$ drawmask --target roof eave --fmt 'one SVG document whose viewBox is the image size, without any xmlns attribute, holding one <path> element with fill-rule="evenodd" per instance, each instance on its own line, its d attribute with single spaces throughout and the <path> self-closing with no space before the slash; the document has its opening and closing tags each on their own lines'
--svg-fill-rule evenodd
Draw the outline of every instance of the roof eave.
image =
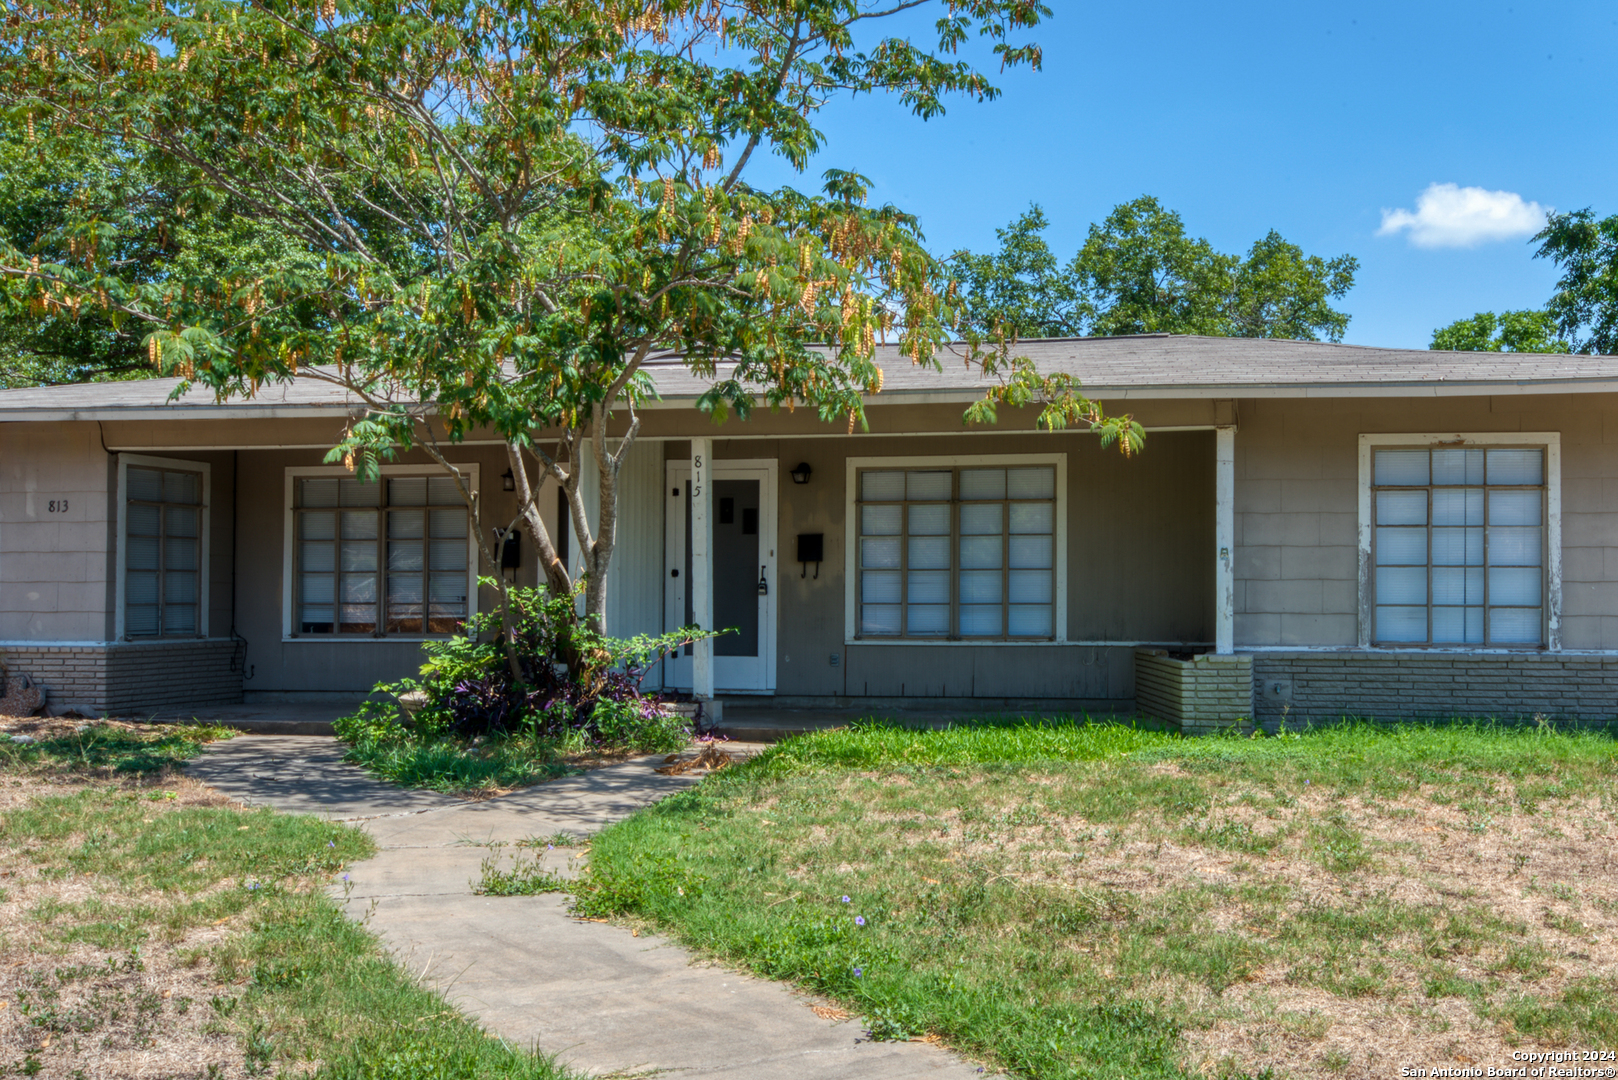
<svg viewBox="0 0 1618 1080">
<path fill-rule="evenodd" d="M 1121 386 L 1087 385 L 1082 388 L 1088 397 L 1109 401 L 1132 400 L 1262 398 L 1410 398 L 1495 395 L 1502 396 L 1567 393 L 1618 393 L 1618 379 L 1564 380 L 1432 380 L 1415 383 L 1357 382 L 1329 383 L 1153 384 Z M 311 419 L 362 415 L 366 407 L 349 403 L 322 405 L 267 405 L 237 402 L 229 404 L 0 409 L 0 423 L 254 419 Z M 941 389 L 891 390 L 864 398 L 867 406 L 968 404 L 981 398 L 985 387 L 954 387 Z M 688 408 L 702 396 L 697 393 L 674 393 L 644 404 L 643 409 Z"/>
</svg>

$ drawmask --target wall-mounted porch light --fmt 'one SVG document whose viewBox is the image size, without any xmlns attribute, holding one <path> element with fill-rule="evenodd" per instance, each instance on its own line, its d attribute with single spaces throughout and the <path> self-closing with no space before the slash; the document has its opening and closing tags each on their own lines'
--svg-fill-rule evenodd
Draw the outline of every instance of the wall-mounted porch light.
<svg viewBox="0 0 1618 1080">
<path fill-rule="evenodd" d="M 515 479 L 513 471 L 509 467 L 501 476 L 503 490 L 510 492 L 516 490 Z"/>
<path fill-rule="evenodd" d="M 799 485 L 807 484 L 811 476 L 812 472 L 811 466 L 805 462 L 801 462 L 789 472 L 794 483 Z"/>
</svg>

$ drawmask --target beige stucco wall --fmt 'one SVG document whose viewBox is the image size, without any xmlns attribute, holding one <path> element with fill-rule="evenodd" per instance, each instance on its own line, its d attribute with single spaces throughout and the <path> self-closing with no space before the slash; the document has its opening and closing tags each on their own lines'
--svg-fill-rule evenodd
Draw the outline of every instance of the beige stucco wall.
<svg viewBox="0 0 1618 1080">
<path fill-rule="evenodd" d="M 1362 433 L 1560 432 L 1562 445 L 1563 645 L 1566 649 L 1618 649 L 1618 395 L 1523 395 L 1424 399 L 1247 400 L 1239 402 L 1236 442 L 1235 640 L 1238 646 L 1355 646 L 1357 639 L 1358 436 Z"/>
<path fill-rule="evenodd" d="M 112 567 L 110 541 L 115 475 L 111 457 L 103 451 L 95 423 L 30 424 L 0 423 L 0 641 L 105 641 L 112 635 Z M 51 511 L 51 503 L 66 500 L 66 510 Z"/>
</svg>

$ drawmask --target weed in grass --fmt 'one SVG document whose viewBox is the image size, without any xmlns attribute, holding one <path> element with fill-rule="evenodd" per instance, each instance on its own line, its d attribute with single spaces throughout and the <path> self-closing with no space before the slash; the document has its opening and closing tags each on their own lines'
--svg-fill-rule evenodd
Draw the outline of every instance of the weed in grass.
<svg viewBox="0 0 1618 1080">
<path fill-rule="evenodd" d="M 1317 861 L 1332 874 L 1347 874 L 1366 868 L 1371 862 L 1371 856 L 1364 848 L 1361 833 L 1340 814 L 1334 814 L 1322 822 L 1311 825 L 1309 830 Z"/>
<path fill-rule="evenodd" d="M 499 867 L 499 857 L 482 859 L 479 880 L 473 887 L 473 892 L 478 895 L 501 896 L 533 895 L 566 891 L 570 884 L 553 868 L 544 867 L 537 858 L 526 863 L 518 858 L 507 870 Z"/>
<path fill-rule="evenodd" d="M 1182 834 L 1186 842 L 1190 844 L 1250 854 L 1263 854 L 1274 850 L 1285 838 L 1285 834 L 1279 830 L 1264 833 L 1256 832 L 1248 822 L 1229 821 L 1216 825 L 1189 828 Z"/>
<path fill-rule="evenodd" d="M 553 741 L 520 735 L 484 739 L 474 745 L 465 740 L 446 736 L 435 739 L 358 740 L 349 747 L 344 758 L 387 781 L 405 787 L 450 792 L 473 790 L 518 788 L 580 771 L 562 759 L 560 748 Z"/>
</svg>

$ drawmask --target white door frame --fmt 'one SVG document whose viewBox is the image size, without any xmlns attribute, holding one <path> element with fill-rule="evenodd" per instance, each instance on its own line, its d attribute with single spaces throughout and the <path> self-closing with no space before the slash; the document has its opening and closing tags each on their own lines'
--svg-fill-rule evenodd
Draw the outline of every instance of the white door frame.
<svg viewBox="0 0 1618 1080">
<path fill-rule="evenodd" d="M 778 597 L 778 462 L 773 459 L 713 460 L 712 482 L 730 479 L 757 479 L 760 484 L 759 558 L 769 593 L 761 599 L 757 658 L 714 656 L 715 691 L 730 694 L 774 694 L 776 685 Z M 670 460 L 665 463 L 664 628 L 671 631 L 683 625 L 687 583 L 683 576 L 676 577 L 671 571 L 684 571 L 686 487 L 690 480 L 691 463 L 685 460 Z M 682 652 L 678 658 L 665 662 L 665 687 L 689 690 L 693 683 L 691 659 Z M 747 672 L 744 667 L 757 667 L 755 672 Z"/>
</svg>

